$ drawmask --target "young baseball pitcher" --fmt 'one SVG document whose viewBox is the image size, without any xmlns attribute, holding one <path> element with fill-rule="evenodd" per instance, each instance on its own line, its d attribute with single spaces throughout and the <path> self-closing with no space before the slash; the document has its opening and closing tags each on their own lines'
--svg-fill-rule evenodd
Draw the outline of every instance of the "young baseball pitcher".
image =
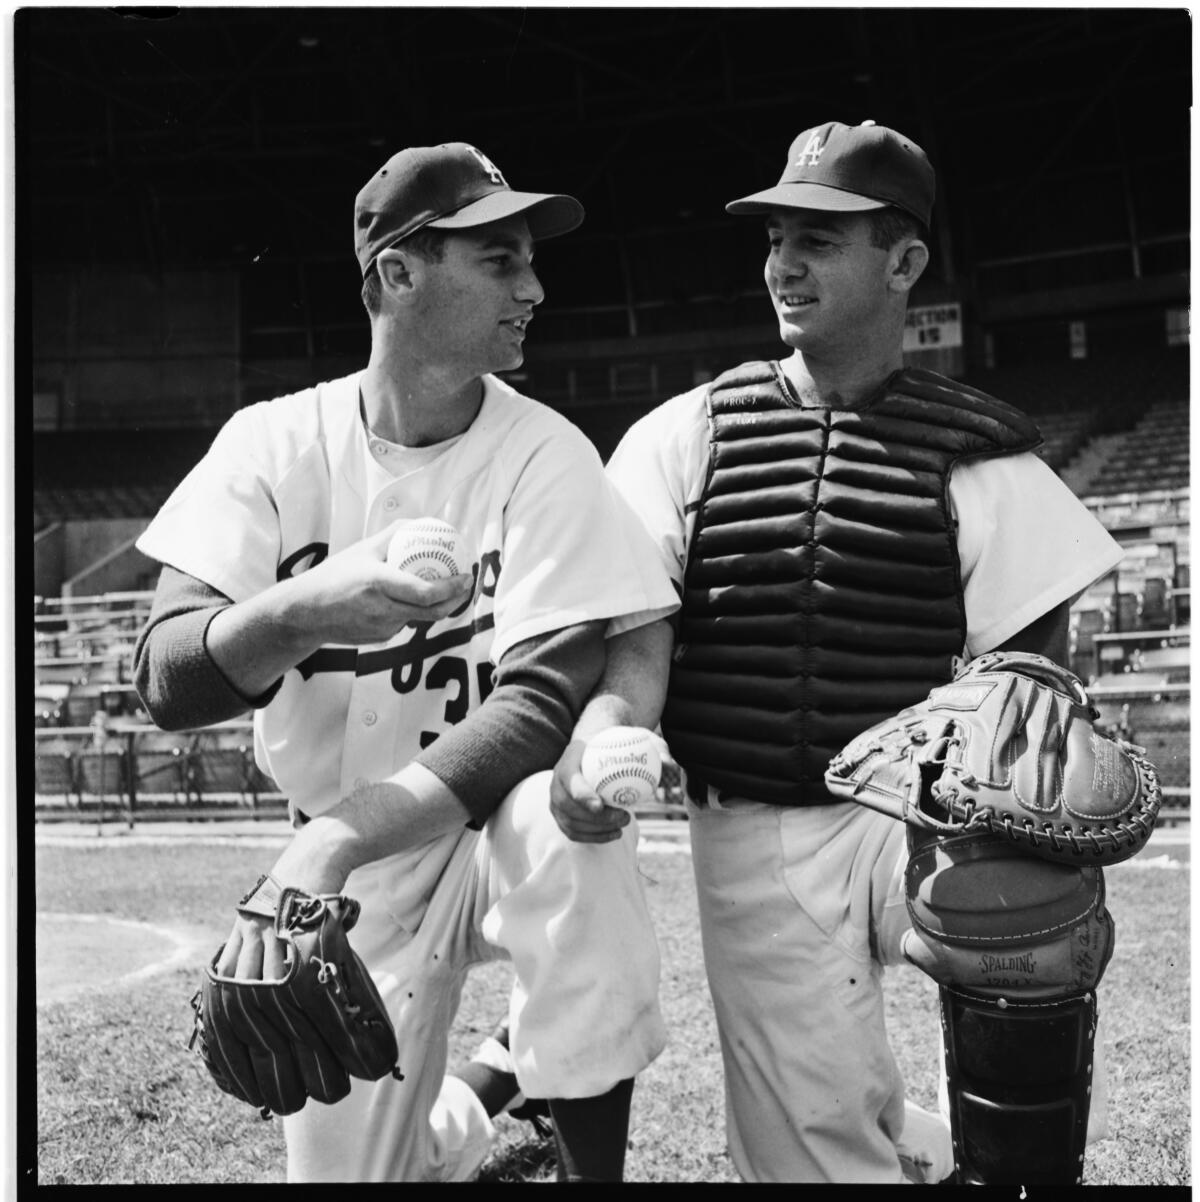
<svg viewBox="0 0 1200 1202">
<path fill-rule="evenodd" d="M 447 1037 L 469 968 L 506 957 L 516 970 L 507 1023 L 516 1085 L 528 1097 L 549 1099 L 563 1180 L 621 1179 L 633 1079 L 663 1048 L 656 946 L 635 866 L 636 834 L 600 850 L 565 838 L 548 811 L 549 774 L 603 665 L 607 621 L 635 611 L 664 614 L 677 600 L 649 542 L 606 481 L 595 449 L 570 422 L 502 383 L 493 373 L 517 367 L 542 290 L 533 266 L 535 244 L 578 226 L 583 208 L 567 195 L 516 192 L 479 149 L 458 143 L 401 150 L 369 178 L 354 202 L 354 242 L 372 334 L 366 369 L 235 413 L 138 542 L 163 568 L 152 614 L 136 651 L 137 686 L 152 717 L 166 729 L 215 723 L 254 707 L 255 758 L 290 800 L 295 836 L 258 885 L 250 885 L 198 998 L 198 1041 L 220 1085 L 284 1117 L 289 1181 L 442 1181 L 471 1179 L 490 1148 L 496 1106 L 447 1069 Z M 393 565 L 420 518 L 452 574 L 429 580 Z"/>
</svg>

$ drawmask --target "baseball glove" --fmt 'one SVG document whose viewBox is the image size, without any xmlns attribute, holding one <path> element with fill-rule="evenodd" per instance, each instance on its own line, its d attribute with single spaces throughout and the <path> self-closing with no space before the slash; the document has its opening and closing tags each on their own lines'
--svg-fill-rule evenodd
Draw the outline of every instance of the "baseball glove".
<svg viewBox="0 0 1200 1202">
<path fill-rule="evenodd" d="M 359 917 L 359 903 L 337 894 L 312 895 L 293 888 L 282 889 L 271 875 L 264 875 L 236 906 L 240 913 L 272 918 L 275 932 L 286 944 L 286 974 L 279 980 L 250 980 L 220 975 L 216 970 L 224 947 L 217 951 L 192 1002 L 195 1018 L 189 1046 L 196 1048 L 219 1088 L 261 1109 L 264 1118 L 300 1111 L 309 1097 L 334 1104 L 349 1093 L 351 1076 L 374 1081 L 390 1073 L 402 1080 L 397 1063 L 398 1049 L 392 1025 L 374 982 L 345 937 Z"/>
<path fill-rule="evenodd" d="M 1008 837 L 1026 851 L 1050 860 L 1102 865 L 1120 862 L 1138 852 L 1149 838 L 1162 801 L 1157 773 L 1138 747 L 1103 734 L 1095 725 L 1098 714 L 1078 677 L 1043 656 L 1026 653 L 991 652 L 972 660 L 950 683 L 933 689 L 926 700 L 864 731 L 831 760 L 824 780 L 835 796 L 874 808 L 917 827 L 947 835 L 985 828 Z"/>
</svg>

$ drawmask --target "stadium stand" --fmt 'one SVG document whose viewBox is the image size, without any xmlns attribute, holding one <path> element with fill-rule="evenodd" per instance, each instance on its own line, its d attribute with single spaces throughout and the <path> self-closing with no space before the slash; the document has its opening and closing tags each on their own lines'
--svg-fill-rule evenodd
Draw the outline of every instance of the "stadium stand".
<svg viewBox="0 0 1200 1202">
<path fill-rule="evenodd" d="M 1037 420 L 1045 442 L 1036 452 L 1056 471 L 1065 467 L 1089 441 L 1097 423 L 1095 411 L 1085 408 L 1046 413 L 1039 416 Z"/>
<path fill-rule="evenodd" d="M 190 468 L 200 459 L 213 438 L 210 430 L 180 429 L 132 430 L 34 431 L 32 451 L 36 483 L 33 493 L 34 530 L 43 530 L 58 522 L 111 520 L 126 518 L 150 519 Z"/>
<path fill-rule="evenodd" d="M 1187 401 L 1154 401 L 1131 430 L 1124 435 L 1112 454 L 1082 490 L 1088 496 L 1149 493 L 1162 490 L 1185 489 L 1189 484 L 1190 451 L 1189 438 L 1189 412 Z"/>
</svg>

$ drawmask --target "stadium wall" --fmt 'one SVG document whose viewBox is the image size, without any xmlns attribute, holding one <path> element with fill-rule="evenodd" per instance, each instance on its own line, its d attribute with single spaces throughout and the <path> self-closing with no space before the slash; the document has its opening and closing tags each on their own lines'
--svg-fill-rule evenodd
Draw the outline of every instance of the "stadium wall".
<svg viewBox="0 0 1200 1202">
<path fill-rule="evenodd" d="M 37 597 L 59 596 L 65 575 L 64 560 L 66 537 L 65 524 L 58 523 L 34 535 L 34 592 Z"/>
<path fill-rule="evenodd" d="M 154 587 L 160 570 L 160 565 L 139 551 L 133 544 L 145 523 L 139 521 L 137 533 L 63 583 L 63 596 L 84 596 L 116 592 L 136 591 Z"/>
<path fill-rule="evenodd" d="M 82 269 L 70 272 L 35 272 L 33 278 L 33 404 L 35 429 L 68 429 L 110 424 L 158 426 L 211 424 L 239 407 L 239 280 L 237 272 L 184 270 L 168 272 Z"/>
<path fill-rule="evenodd" d="M 143 518 L 88 521 L 70 521 L 59 523 L 34 537 L 34 568 L 35 588 L 37 596 L 52 596 L 120 591 L 141 587 L 138 580 L 140 574 L 151 570 L 157 578 L 157 565 L 135 550 L 131 559 L 127 554 L 129 546 L 148 524 Z M 103 565 L 110 560 L 112 566 L 106 571 Z"/>
</svg>

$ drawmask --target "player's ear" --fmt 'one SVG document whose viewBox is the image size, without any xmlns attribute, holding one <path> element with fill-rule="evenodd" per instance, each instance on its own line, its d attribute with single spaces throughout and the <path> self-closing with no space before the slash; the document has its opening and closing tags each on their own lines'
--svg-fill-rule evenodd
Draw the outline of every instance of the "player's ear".
<svg viewBox="0 0 1200 1202">
<path fill-rule="evenodd" d="M 917 238 L 900 240 L 893 248 L 888 281 L 889 290 L 907 293 L 915 284 L 922 274 L 928 264 L 930 256 L 929 250 L 925 242 Z"/>
<path fill-rule="evenodd" d="M 418 257 L 398 248 L 393 247 L 384 250 L 377 256 L 376 267 L 384 290 L 397 299 L 402 301 L 411 296 L 420 273 L 420 261 Z"/>
</svg>

